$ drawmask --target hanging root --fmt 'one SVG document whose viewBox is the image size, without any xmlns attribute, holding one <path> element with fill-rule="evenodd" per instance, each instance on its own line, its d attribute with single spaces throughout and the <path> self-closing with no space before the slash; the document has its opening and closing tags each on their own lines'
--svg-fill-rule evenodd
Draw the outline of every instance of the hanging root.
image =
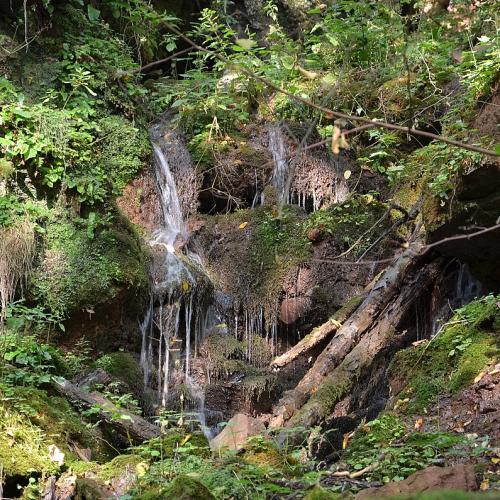
<svg viewBox="0 0 500 500">
<path fill-rule="evenodd" d="M 0 325 L 4 322 L 8 303 L 13 300 L 17 286 L 25 284 L 27 278 L 31 269 L 35 252 L 35 236 L 33 223 L 26 219 L 11 227 L 0 228 Z"/>
</svg>

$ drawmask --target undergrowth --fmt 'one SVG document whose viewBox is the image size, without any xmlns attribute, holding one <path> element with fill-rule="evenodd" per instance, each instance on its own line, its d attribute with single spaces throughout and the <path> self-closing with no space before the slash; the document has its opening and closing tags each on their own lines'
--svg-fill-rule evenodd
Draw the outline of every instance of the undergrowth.
<svg viewBox="0 0 500 500">
<path fill-rule="evenodd" d="M 407 386 L 400 395 L 400 398 L 409 398 L 407 409 L 408 414 L 420 413 L 434 403 L 439 394 L 455 393 L 470 383 L 485 366 L 497 360 L 500 353 L 500 347 L 498 343 L 498 334 L 500 330 L 500 310 L 498 306 L 498 296 L 488 295 L 457 310 L 451 320 L 429 342 L 397 352 L 389 368 L 389 376 L 404 376 Z"/>
</svg>

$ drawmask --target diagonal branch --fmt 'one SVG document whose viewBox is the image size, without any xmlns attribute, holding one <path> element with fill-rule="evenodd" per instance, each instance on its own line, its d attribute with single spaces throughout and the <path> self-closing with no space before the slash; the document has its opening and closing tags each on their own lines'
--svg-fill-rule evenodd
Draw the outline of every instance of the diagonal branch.
<svg viewBox="0 0 500 500">
<path fill-rule="evenodd" d="M 293 93 L 282 88 L 267 79 L 240 65 L 236 65 L 225 57 L 196 43 L 180 31 L 175 27 L 169 23 L 165 23 L 166 27 L 178 36 L 196 50 L 209 54 L 216 59 L 227 64 L 231 64 L 238 67 L 241 72 L 249 77 L 258 81 L 270 88 L 308 106 L 316 109 L 324 113 L 328 116 L 371 125 L 370 126 L 403 132 L 410 135 L 423 137 L 442 142 L 464 149 L 483 154 L 496 157 L 500 157 L 500 153 L 476 146 L 458 141 L 439 135 L 413 128 L 368 118 L 351 115 L 337 111 L 332 110 Z"/>
</svg>

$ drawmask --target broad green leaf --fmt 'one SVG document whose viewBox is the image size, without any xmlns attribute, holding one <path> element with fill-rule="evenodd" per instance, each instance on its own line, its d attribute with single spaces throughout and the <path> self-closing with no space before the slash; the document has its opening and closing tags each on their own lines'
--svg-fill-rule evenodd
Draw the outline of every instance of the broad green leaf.
<svg viewBox="0 0 500 500">
<path fill-rule="evenodd" d="M 87 8 L 88 16 L 89 20 L 93 21 L 97 21 L 99 18 L 101 13 L 100 10 L 99 10 L 95 8 L 90 4 L 88 4 Z"/>
</svg>

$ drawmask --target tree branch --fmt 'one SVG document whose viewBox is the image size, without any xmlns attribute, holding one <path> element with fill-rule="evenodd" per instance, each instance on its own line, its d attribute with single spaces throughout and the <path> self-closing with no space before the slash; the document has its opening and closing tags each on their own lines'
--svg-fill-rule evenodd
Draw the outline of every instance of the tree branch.
<svg viewBox="0 0 500 500">
<path fill-rule="evenodd" d="M 244 74 L 262 83 L 268 87 L 295 100 L 320 111 L 329 116 L 362 123 L 369 124 L 374 127 L 389 129 L 442 142 L 464 149 L 491 156 L 499 157 L 500 153 L 476 146 L 468 144 L 428 132 L 413 128 L 368 118 L 356 116 L 332 110 L 286 90 L 263 77 L 256 74 L 250 70 L 243 66 L 236 65 L 225 57 L 217 53 L 198 44 L 185 35 L 175 27 L 169 23 L 165 23 L 166 27 L 195 49 L 201 52 L 209 54 L 220 61 L 235 66 Z"/>
</svg>

